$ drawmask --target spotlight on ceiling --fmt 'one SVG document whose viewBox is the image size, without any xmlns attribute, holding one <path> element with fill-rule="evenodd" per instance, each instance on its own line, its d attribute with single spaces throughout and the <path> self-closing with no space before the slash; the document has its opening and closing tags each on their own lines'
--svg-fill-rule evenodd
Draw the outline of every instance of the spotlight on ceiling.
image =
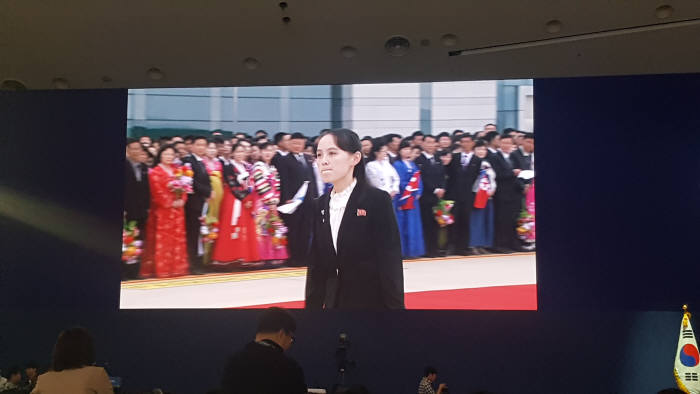
<svg viewBox="0 0 700 394">
<path fill-rule="evenodd" d="M 27 89 L 25 84 L 22 82 L 18 80 L 10 79 L 6 79 L 8 80 L 3 80 L 0 84 L 0 90 L 13 91 L 23 91 Z"/>
<path fill-rule="evenodd" d="M 558 20 L 552 20 L 548 22 L 547 22 L 545 26 L 547 32 L 550 33 L 557 33 L 561 31 L 562 27 L 562 23 Z"/>
<path fill-rule="evenodd" d="M 674 9 L 669 5 L 663 5 L 656 8 L 655 12 L 655 16 L 659 19 L 665 19 L 669 17 L 673 14 Z"/>
<path fill-rule="evenodd" d="M 340 49 L 340 51 L 341 55 L 345 58 L 352 58 L 356 56 L 358 51 L 355 47 L 349 46 L 345 46 Z"/>
<path fill-rule="evenodd" d="M 68 81 L 64 78 L 54 78 L 52 82 L 53 87 L 56 89 L 69 89 L 69 85 Z"/>
<path fill-rule="evenodd" d="M 444 46 L 449 47 L 451 47 L 457 45 L 458 41 L 458 39 L 456 35 L 452 34 L 446 34 L 441 37 L 441 42 Z"/>
<path fill-rule="evenodd" d="M 160 69 L 153 67 L 155 68 L 151 68 L 147 71 L 147 75 L 149 79 L 154 80 L 161 80 L 164 78 L 164 74 Z"/>
<path fill-rule="evenodd" d="M 410 43 L 408 39 L 404 37 L 400 36 L 393 36 L 386 41 L 385 46 L 385 50 L 392 56 L 403 56 L 409 51 L 410 47 Z"/>
<path fill-rule="evenodd" d="M 260 63 L 257 59 L 250 57 L 245 59 L 244 58 L 243 64 L 247 69 L 252 70 L 259 68 L 260 64 Z"/>
</svg>

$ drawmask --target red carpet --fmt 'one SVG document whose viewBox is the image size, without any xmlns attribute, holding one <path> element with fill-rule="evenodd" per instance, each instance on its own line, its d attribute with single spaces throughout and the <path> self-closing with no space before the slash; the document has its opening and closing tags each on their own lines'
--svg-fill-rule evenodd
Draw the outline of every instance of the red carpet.
<svg viewBox="0 0 700 394">
<path fill-rule="evenodd" d="M 406 309 L 471 310 L 537 310 L 537 285 L 527 285 L 501 286 L 478 288 L 430 291 L 409 293 L 405 294 Z M 304 307 L 304 301 L 292 301 L 270 304 L 265 304 L 243 307 L 243 309 L 264 308 L 275 306 L 292 309 Z"/>
</svg>

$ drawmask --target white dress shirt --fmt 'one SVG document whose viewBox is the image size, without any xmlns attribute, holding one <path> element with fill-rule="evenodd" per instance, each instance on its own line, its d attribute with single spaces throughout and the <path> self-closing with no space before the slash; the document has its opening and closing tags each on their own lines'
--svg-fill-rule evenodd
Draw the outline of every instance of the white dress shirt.
<svg viewBox="0 0 700 394">
<path fill-rule="evenodd" d="M 339 230 L 345 210 L 347 204 L 357 182 L 355 178 L 353 181 L 345 190 L 337 193 L 334 189 L 330 194 L 329 207 L 329 222 L 331 229 L 332 237 L 334 248 L 337 253 L 337 241 Z"/>
<path fill-rule="evenodd" d="M 192 155 L 196 160 L 200 162 L 203 161 L 203 158 L 202 158 L 197 155 L 193 153 L 192 154 Z"/>
<path fill-rule="evenodd" d="M 473 152 L 466 153 L 462 152 L 461 155 L 461 164 L 462 166 L 466 166 L 469 165 L 470 162 L 473 155 Z"/>
<path fill-rule="evenodd" d="M 390 163 L 389 158 L 382 161 L 375 160 L 371 161 L 366 164 L 366 173 L 369 184 L 377 188 L 385 191 L 389 194 L 398 193 L 400 180 L 399 176 L 394 167 Z"/>
</svg>

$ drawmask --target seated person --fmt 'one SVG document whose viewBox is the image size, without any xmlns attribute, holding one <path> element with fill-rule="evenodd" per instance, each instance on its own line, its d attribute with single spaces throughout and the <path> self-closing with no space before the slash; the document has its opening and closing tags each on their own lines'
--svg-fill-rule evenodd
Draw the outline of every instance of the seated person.
<svg viewBox="0 0 700 394">
<path fill-rule="evenodd" d="M 95 355 L 92 338 L 86 329 L 78 327 L 61 332 L 54 347 L 53 357 L 51 370 L 39 376 L 35 387 L 31 394 L 113 394 L 113 387 L 104 368 L 92 366 L 95 361 Z"/>
<path fill-rule="evenodd" d="M 20 367 L 14 366 L 9 368 L 7 372 L 7 379 L 4 383 L 0 384 L 0 393 L 5 394 L 14 394 L 27 393 L 21 386 L 22 377 Z"/>
<path fill-rule="evenodd" d="M 437 375 L 437 370 L 433 367 L 429 366 L 425 368 L 424 376 L 420 382 L 418 390 L 418 394 L 436 394 L 432 385 L 436 381 Z M 447 385 L 443 383 L 439 384 L 437 394 L 442 394 L 447 392 Z"/>
<path fill-rule="evenodd" d="M 307 390 L 303 370 L 295 360 L 283 353 L 291 347 L 294 340 L 294 334 L 296 330 L 296 323 L 293 317 L 285 310 L 273 307 L 268 309 L 261 315 L 254 341 L 250 342 L 241 350 L 229 358 L 223 373 L 222 394 L 232 394 L 236 393 L 245 394 L 251 393 L 262 394 L 306 394 Z"/>
</svg>

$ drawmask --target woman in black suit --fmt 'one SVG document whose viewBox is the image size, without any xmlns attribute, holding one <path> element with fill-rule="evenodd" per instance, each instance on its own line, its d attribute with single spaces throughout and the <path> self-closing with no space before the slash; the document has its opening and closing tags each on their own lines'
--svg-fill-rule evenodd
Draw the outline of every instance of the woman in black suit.
<svg viewBox="0 0 700 394">
<path fill-rule="evenodd" d="M 401 247 L 398 228 L 390 196 L 385 192 L 369 185 L 366 181 L 360 141 L 356 133 L 346 129 L 334 129 L 323 134 L 317 141 L 316 150 L 317 163 L 324 182 L 333 184 L 333 189 L 316 200 L 317 205 L 314 211 L 313 236 L 309 259 L 306 286 L 306 309 L 334 308 L 357 309 L 405 309 Z"/>
</svg>

